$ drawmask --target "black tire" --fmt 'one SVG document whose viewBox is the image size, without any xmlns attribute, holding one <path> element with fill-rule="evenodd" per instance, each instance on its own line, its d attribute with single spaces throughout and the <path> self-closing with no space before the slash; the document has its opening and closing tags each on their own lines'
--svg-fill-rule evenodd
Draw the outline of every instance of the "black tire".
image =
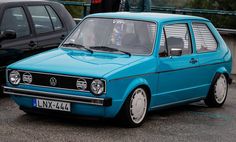
<svg viewBox="0 0 236 142">
<path fill-rule="evenodd" d="M 144 122 L 147 115 L 149 103 L 149 97 L 147 93 L 147 91 L 144 91 L 146 90 L 140 87 L 139 87 L 135 89 L 130 93 L 130 94 L 126 100 L 123 106 L 119 115 L 119 120 L 121 120 L 125 127 L 133 128 L 138 127 L 140 127 Z M 144 115 L 141 120 L 141 121 L 137 123 L 138 122 L 134 122 L 133 118 L 132 120 L 131 104 L 132 97 L 134 97 L 134 92 L 138 90 L 138 89 L 142 89 L 145 93 L 146 99 L 146 110 L 144 110 L 145 112 L 143 113 Z"/>
<path fill-rule="evenodd" d="M 205 100 L 204 99 L 205 104 L 209 107 L 219 107 L 223 106 L 224 103 L 227 97 L 228 89 L 228 85 L 229 83 L 227 77 L 223 74 L 216 74 L 216 75 L 213 80 L 209 91 L 207 96 Z M 226 85 L 224 89 L 225 89 L 227 90 L 222 90 L 226 92 L 222 94 L 226 94 L 225 95 L 222 99 L 221 101 L 217 101 L 217 96 L 216 98 L 217 94 L 216 96 L 217 88 L 216 89 L 217 83 L 217 81 L 218 83 L 219 79 L 223 79 L 224 80 L 226 84 L 224 85 Z"/>
<path fill-rule="evenodd" d="M 21 110 L 27 114 L 28 115 L 37 115 L 39 114 L 35 112 L 30 109 L 20 106 L 20 110 Z"/>
</svg>

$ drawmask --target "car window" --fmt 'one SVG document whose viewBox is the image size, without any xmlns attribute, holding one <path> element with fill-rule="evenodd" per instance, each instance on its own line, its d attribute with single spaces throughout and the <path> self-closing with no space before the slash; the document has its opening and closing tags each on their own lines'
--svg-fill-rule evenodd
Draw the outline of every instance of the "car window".
<svg viewBox="0 0 236 142">
<path fill-rule="evenodd" d="M 61 21 L 58 16 L 55 12 L 50 6 L 46 6 L 47 9 L 52 21 L 54 28 L 54 30 L 58 30 L 62 29 L 62 25 Z"/>
<path fill-rule="evenodd" d="M 23 8 L 19 7 L 14 7 L 16 8 L 10 8 L 6 10 L 5 11 L 2 20 L 0 28 L 1 31 L 12 30 L 14 30 L 16 32 L 16 36 L 19 37 L 21 37 L 26 36 L 30 34 L 30 30 L 28 22 L 24 11 Z"/>
<path fill-rule="evenodd" d="M 159 56 L 160 57 L 164 57 L 168 56 L 168 52 L 166 44 L 165 32 L 163 29 L 162 32 L 160 43 Z"/>
<path fill-rule="evenodd" d="M 104 47 L 107 47 L 124 51 L 132 54 L 145 55 L 149 55 L 152 53 L 154 45 L 156 32 L 157 27 L 155 23 L 151 22 L 140 21 L 120 19 L 90 18 L 86 18 L 80 25 L 66 41 L 65 43 L 72 43 L 76 44 L 83 45 L 88 48 L 95 50 L 108 52 L 112 52 L 112 50 L 105 50 Z"/>
<path fill-rule="evenodd" d="M 28 6 L 28 8 L 32 17 L 36 31 L 36 33 L 40 34 L 41 33 L 45 33 L 53 31 L 53 26 L 51 20 L 45 7 L 43 6 Z"/>
<path fill-rule="evenodd" d="M 171 25 L 166 25 L 164 28 L 166 36 L 166 42 L 168 49 L 169 54 L 170 54 L 170 50 L 174 48 L 181 49 L 182 49 L 182 55 L 191 54 L 192 52 L 191 37 L 190 39 L 188 25 L 186 24 L 173 24 Z"/>
<path fill-rule="evenodd" d="M 217 43 L 213 35 L 209 29 L 206 24 L 200 23 L 193 23 L 192 25 L 194 33 L 194 35 L 196 43 L 197 52 L 199 53 L 206 52 L 216 51 L 217 47 Z"/>
<path fill-rule="evenodd" d="M 148 30 L 147 28 L 148 36 L 150 39 L 152 43 L 154 43 L 156 38 L 156 34 L 155 36 L 156 32 L 156 29 L 157 31 L 156 26 L 155 24 L 150 24 L 147 26 Z"/>
</svg>

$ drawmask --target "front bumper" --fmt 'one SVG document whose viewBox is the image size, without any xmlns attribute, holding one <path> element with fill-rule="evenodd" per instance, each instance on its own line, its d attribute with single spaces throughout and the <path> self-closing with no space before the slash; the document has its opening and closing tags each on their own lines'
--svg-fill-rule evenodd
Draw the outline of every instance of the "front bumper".
<svg viewBox="0 0 236 142">
<path fill-rule="evenodd" d="M 107 107 L 112 105 L 112 99 L 110 98 L 102 98 L 88 97 L 72 95 L 68 94 L 56 93 L 41 91 L 32 90 L 19 88 L 10 87 L 4 86 L 3 88 L 3 92 L 6 94 L 17 96 L 28 97 L 44 99 L 48 99 L 60 101 L 64 101 L 74 103 L 85 104 L 97 106 L 103 106 Z"/>
<path fill-rule="evenodd" d="M 5 74 L 6 67 L 0 67 L 0 84 L 1 86 L 4 82 L 5 84 L 6 79 L 5 78 L 6 75 Z"/>
</svg>

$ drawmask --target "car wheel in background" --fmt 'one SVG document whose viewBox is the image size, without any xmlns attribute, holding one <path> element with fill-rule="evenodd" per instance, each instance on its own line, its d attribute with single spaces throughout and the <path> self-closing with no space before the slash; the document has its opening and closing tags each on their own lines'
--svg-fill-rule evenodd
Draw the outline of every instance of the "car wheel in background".
<svg viewBox="0 0 236 142">
<path fill-rule="evenodd" d="M 223 74 L 217 74 L 214 79 L 209 91 L 208 95 L 205 100 L 204 99 L 206 105 L 210 107 L 221 107 L 224 103 L 227 97 L 228 89 L 228 81 L 225 75 Z"/>
</svg>

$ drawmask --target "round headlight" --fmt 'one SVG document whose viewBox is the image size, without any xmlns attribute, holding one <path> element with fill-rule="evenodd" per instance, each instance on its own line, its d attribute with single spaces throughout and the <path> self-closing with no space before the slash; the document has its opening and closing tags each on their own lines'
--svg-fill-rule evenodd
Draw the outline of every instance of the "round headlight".
<svg viewBox="0 0 236 142">
<path fill-rule="evenodd" d="M 91 85 L 90 89 L 91 88 L 92 93 L 94 93 L 96 95 L 100 95 L 104 92 L 105 88 L 105 84 L 103 83 L 104 82 L 98 79 L 96 79 L 92 81 Z"/>
<path fill-rule="evenodd" d="M 14 70 L 10 72 L 9 77 L 9 82 L 14 85 L 18 85 L 20 83 L 21 79 L 20 73 L 18 71 Z"/>
<path fill-rule="evenodd" d="M 77 80 L 76 85 L 77 89 L 80 90 L 85 90 L 87 87 L 87 81 L 85 79 L 81 78 Z"/>
</svg>

